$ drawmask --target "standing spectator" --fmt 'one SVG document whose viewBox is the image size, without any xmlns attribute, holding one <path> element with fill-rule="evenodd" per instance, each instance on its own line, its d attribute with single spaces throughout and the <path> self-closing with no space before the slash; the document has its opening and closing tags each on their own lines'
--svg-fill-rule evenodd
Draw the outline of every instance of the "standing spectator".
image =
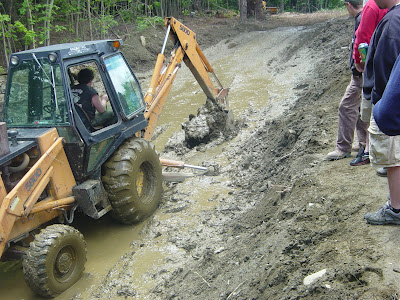
<svg viewBox="0 0 400 300">
<path fill-rule="evenodd" d="M 387 9 L 380 9 L 376 3 L 372 0 L 365 2 L 364 7 L 362 11 L 362 16 L 360 24 L 356 32 L 356 38 L 354 43 L 353 52 L 353 56 L 357 70 L 360 72 L 364 72 L 364 62 L 361 61 L 360 55 L 358 51 L 358 46 L 362 43 L 366 43 L 369 45 L 372 36 L 377 26 L 380 21 L 388 11 Z M 357 122 L 361 122 L 360 126 L 356 126 L 357 136 L 362 136 L 366 133 L 365 141 L 365 145 L 361 144 L 365 140 L 363 136 L 361 143 L 359 138 L 358 143 L 355 148 L 359 148 L 359 150 L 362 146 L 366 147 L 364 152 L 362 148 L 357 156 L 358 157 L 349 164 L 354 165 L 358 165 L 363 163 L 363 161 L 369 158 L 369 143 L 368 132 L 364 132 L 364 128 L 362 125 L 368 124 L 367 127 L 369 126 L 369 118 L 365 120 L 358 119 Z M 382 169 L 377 171 L 378 175 L 384 175 L 386 169 Z M 361 128 L 360 130 L 357 128 Z"/>
<path fill-rule="evenodd" d="M 364 120 L 367 113 L 371 114 L 372 106 L 379 102 L 387 85 L 393 66 L 400 52 L 400 0 L 375 0 L 376 4 L 381 8 L 387 8 L 388 12 L 382 19 L 378 25 L 372 37 L 365 66 L 363 89 L 365 100 L 363 104 L 362 114 Z M 373 116 L 371 116 L 369 129 L 370 135 L 370 154 L 371 162 L 374 167 L 387 167 L 387 173 L 390 199 L 378 211 L 366 214 L 365 218 L 368 223 L 380 225 L 387 224 L 400 224 L 400 136 L 387 136 L 380 130 L 376 124 Z M 367 105 L 369 100 L 371 105 Z"/>
<path fill-rule="evenodd" d="M 388 11 L 387 9 L 380 9 L 375 1 L 371 0 L 366 2 L 362 11 L 362 16 L 361 21 L 355 35 L 356 35 L 353 52 L 353 56 L 355 63 L 356 68 L 361 72 L 365 71 L 364 70 L 364 62 L 361 62 L 360 56 L 358 50 L 358 46 L 362 43 L 366 43 L 369 45 L 372 36 L 377 26 L 380 21 Z"/>
<path fill-rule="evenodd" d="M 359 118 L 360 97 L 362 88 L 362 73 L 357 70 L 354 64 L 353 53 L 353 49 L 356 31 L 358 29 L 361 19 L 362 6 L 363 4 L 362 0 L 345 0 L 345 5 L 349 15 L 355 18 L 355 22 L 354 27 L 352 43 L 350 49 L 350 68 L 352 72 L 351 80 L 339 105 L 338 118 L 338 133 L 335 151 L 328 153 L 326 158 L 329 160 L 338 160 L 350 156 L 354 135 L 354 131 L 356 128 L 359 141 L 365 146 L 366 141 L 368 124 L 363 122 Z M 364 164 L 369 162 L 369 158 L 367 157 L 359 164 Z"/>
<path fill-rule="evenodd" d="M 373 108 L 373 116 L 376 123 L 381 131 L 385 134 L 389 136 L 393 136 L 400 135 L 400 88 L 399 90 L 400 82 L 400 55 L 399 55 L 394 65 L 390 76 L 384 92 L 381 99 Z M 400 153 L 395 153 L 395 155 L 400 155 Z"/>
</svg>

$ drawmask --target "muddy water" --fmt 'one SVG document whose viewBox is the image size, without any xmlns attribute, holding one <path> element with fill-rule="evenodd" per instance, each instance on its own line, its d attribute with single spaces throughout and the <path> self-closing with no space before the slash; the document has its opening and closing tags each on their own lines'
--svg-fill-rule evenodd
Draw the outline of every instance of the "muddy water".
<svg viewBox="0 0 400 300">
<path fill-rule="evenodd" d="M 77 219 L 74 225 L 84 236 L 87 243 L 87 262 L 85 266 L 85 273 L 82 279 L 71 288 L 56 299 L 70 299 L 77 293 L 82 293 L 86 289 L 103 277 L 122 255 L 126 253 L 129 249 L 131 242 L 139 237 L 139 233 L 145 223 L 134 226 L 124 226 L 117 224 L 109 217 L 105 217 L 100 220 L 90 220 L 87 218 L 82 217 Z M 41 299 L 33 294 L 24 282 L 20 264 L 13 264 L 10 262 L 6 264 L 2 263 L 2 268 L 0 274 L 0 299 Z M 9 266 L 10 270 L 6 272 L 3 271 L 4 266 Z M 7 297 L 3 298 L 5 294 Z"/>
<path fill-rule="evenodd" d="M 236 118 L 241 118 L 243 111 L 251 111 L 255 114 L 278 115 L 295 99 L 292 89 L 295 79 L 280 76 L 269 71 L 274 67 L 278 67 L 279 55 L 291 42 L 302 29 L 297 27 L 265 32 L 255 32 L 244 34 L 232 40 L 223 41 L 217 46 L 207 49 L 205 53 L 214 68 L 219 80 L 225 87 L 230 87 L 229 102 Z M 107 273 L 110 268 L 118 261 L 119 257 L 130 251 L 132 242 L 140 242 L 140 231 L 147 222 L 134 226 L 120 226 L 107 217 L 96 221 L 83 218 L 77 222 L 77 227 L 84 235 L 87 242 L 88 254 L 88 259 L 84 276 L 77 284 L 56 299 L 71 299 L 75 294 L 80 294 L 82 299 L 86 299 L 95 286 Z M 163 113 L 158 124 L 166 130 L 154 142 L 158 151 L 162 152 L 163 147 L 170 136 L 181 128 L 181 123 L 187 120 L 188 114 L 196 114 L 198 109 L 205 101 L 205 97 L 200 87 L 185 65 L 179 72 Z M 224 185 L 211 189 L 201 181 L 192 180 L 190 185 L 182 186 L 181 191 L 190 196 L 191 210 L 196 211 L 211 209 L 215 207 L 216 203 L 207 199 L 226 196 L 231 190 Z M 7 299 L 37 299 L 25 284 L 20 268 L 13 268 L 7 272 L 0 272 L 0 295 L 7 295 Z M 139 294 L 144 295 L 156 284 L 141 279 L 142 275 L 153 266 L 162 263 L 163 251 L 142 251 L 135 246 L 136 257 L 141 257 L 140 264 L 135 265 L 135 270 L 131 280 Z M 205 152 L 196 152 L 188 156 L 186 163 L 199 165 L 203 162 L 211 159 L 221 165 L 228 163 L 223 153 L 225 146 L 219 146 Z M 169 218 L 169 213 L 157 211 L 156 218 L 162 219 Z M 250 116 L 246 121 L 249 130 L 258 125 L 253 123 Z M 311 66 L 303 66 L 304 74 L 309 70 Z M 222 182 L 229 180 L 221 176 L 218 180 Z M 269 104 L 269 108 L 266 112 L 261 109 Z M 302 64 L 294 60 L 293 65 Z"/>
</svg>

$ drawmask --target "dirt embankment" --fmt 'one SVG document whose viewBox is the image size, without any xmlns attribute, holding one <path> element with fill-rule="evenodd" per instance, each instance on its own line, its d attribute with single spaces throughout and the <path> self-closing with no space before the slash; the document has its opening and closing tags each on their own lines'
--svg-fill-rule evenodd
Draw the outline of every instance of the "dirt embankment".
<svg viewBox="0 0 400 300">
<path fill-rule="evenodd" d="M 277 79 L 291 84 L 289 96 L 280 103 L 266 102 L 265 107 L 252 107 L 240 112 L 241 130 L 236 138 L 224 144 L 221 155 L 207 156 L 207 149 L 199 146 L 186 153 L 182 158 L 194 156 L 197 150 L 210 161 L 218 161 L 220 176 L 195 178 L 167 188 L 160 208 L 143 229 L 143 240 L 132 244 L 132 251 L 121 258 L 99 286 L 92 289 L 91 298 L 185 299 L 398 299 L 399 257 L 397 250 L 399 242 L 397 226 L 380 227 L 367 225 L 363 219 L 365 212 L 376 209 L 385 202 L 387 193 L 386 180 L 376 176 L 374 170 L 369 166 L 349 167 L 350 159 L 334 162 L 324 161 L 325 155 L 335 147 L 337 124 L 337 107 L 351 76 L 347 68 L 347 49 L 352 31 L 352 19 L 340 17 L 305 27 L 290 27 L 265 32 L 264 38 L 271 38 L 270 42 L 280 44 L 282 51 L 260 51 L 260 56 L 246 58 L 262 65 Z M 146 248 L 162 253 L 159 262 L 151 267 L 141 278 L 150 285 L 146 290 L 131 280 Z M 208 208 L 196 206 L 192 199 L 196 184 L 212 190 L 222 187 L 226 190 L 206 199 Z M 237 63 L 233 54 L 243 50 L 237 41 L 261 38 L 243 33 L 224 42 L 234 49 L 225 55 L 232 55 L 231 64 Z M 309 282 L 306 276 L 316 274 L 317 279 Z"/>
</svg>

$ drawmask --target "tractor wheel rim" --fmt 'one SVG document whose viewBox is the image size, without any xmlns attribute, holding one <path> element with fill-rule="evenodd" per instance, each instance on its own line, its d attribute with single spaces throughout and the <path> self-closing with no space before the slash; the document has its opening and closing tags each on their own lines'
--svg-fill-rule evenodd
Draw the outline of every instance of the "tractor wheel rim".
<svg viewBox="0 0 400 300">
<path fill-rule="evenodd" d="M 74 262 L 74 257 L 72 249 L 66 248 L 65 248 L 58 254 L 55 266 L 56 269 L 58 274 L 62 277 L 69 273 L 72 268 L 73 268 Z"/>
</svg>

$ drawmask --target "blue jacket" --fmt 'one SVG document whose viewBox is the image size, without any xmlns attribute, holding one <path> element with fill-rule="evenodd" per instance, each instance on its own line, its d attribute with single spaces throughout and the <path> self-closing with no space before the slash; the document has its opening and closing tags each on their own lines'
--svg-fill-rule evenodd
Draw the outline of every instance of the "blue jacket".
<svg viewBox="0 0 400 300">
<path fill-rule="evenodd" d="M 378 25 L 372 37 L 368 51 L 364 73 L 363 92 L 365 99 L 370 100 L 375 104 L 380 100 L 387 84 L 393 66 L 400 52 L 400 6 L 398 5 L 391 8 L 388 12 L 382 19 Z"/>
<path fill-rule="evenodd" d="M 373 108 L 373 116 L 377 125 L 382 132 L 389 136 L 400 135 L 400 68 L 400 56 L 398 56 L 392 71 L 388 82 L 385 90 L 380 100 Z"/>
</svg>

